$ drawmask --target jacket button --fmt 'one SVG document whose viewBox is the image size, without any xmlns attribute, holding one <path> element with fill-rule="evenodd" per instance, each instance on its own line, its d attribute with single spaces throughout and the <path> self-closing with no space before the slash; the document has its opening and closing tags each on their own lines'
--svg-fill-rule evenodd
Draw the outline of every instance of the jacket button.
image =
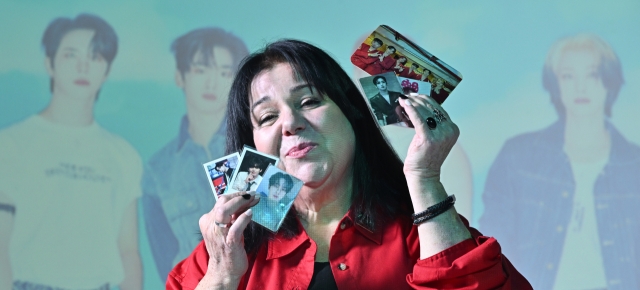
<svg viewBox="0 0 640 290">
<path fill-rule="evenodd" d="M 562 197 L 566 198 L 569 197 L 569 193 L 567 191 L 563 191 L 562 193 Z"/>
<path fill-rule="evenodd" d="M 340 263 L 338 266 L 339 270 L 343 271 L 347 269 L 347 265 L 344 263 Z"/>
<path fill-rule="evenodd" d="M 556 229 L 558 233 L 562 233 L 564 229 L 563 228 L 563 227 L 559 225 Z"/>
<path fill-rule="evenodd" d="M 340 225 L 340 229 L 343 230 L 346 228 L 346 223 L 344 222 L 343 221 Z"/>
</svg>

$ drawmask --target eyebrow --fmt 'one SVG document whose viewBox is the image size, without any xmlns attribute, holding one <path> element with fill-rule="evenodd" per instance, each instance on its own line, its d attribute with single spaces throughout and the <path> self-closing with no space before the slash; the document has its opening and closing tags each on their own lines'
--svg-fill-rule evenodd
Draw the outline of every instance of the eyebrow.
<svg viewBox="0 0 640 290">
<path fill-rule="evenodd" d="M 313 89 L 310 84 L 306 83 L 302 83 L 293 87 L 289 90 L 289 93 L 292 94 L 296 93 L 306 88 L 309 88 L 313 93 Z M 264 96 L 259 99 L 251 105 L 251 113 L 258 106 L 272 99 L 271 98 L 270 96 Z"/>
</svg>

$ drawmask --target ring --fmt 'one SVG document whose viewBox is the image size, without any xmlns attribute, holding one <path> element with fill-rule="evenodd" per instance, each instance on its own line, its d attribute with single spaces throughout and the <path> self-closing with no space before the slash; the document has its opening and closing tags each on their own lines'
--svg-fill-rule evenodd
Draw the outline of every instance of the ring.
<svg viewBox="0 0 640 290">
<path fill-rule="evenodd" d="M 214 221 L 214 224 L 219 227 L 224 228 L 229 228 L 231 225 L 231 223 L 226 223 L 228 224 L 222 223 L 220 223 L 216 221 Z"/>
<path fill-rule="evenodd" d="M 435 119 L 431 117 L 429 117 L 426 119 L 426 123 L 428 127 L 430 130 L 434 130 L 437 126 L 437 123 Z"/>
<path fill-rule="evenodd" d="M 446 121 L 447 120 L 443 113 L 441 112 L 437 109 L 433 109 L 433 112 L 438 122 Z"/>
</svg>

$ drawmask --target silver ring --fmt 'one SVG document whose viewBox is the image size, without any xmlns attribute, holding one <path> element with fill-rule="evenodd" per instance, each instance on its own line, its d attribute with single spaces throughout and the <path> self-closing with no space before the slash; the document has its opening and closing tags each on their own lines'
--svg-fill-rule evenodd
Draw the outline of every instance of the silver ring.
<svg viewBox="0 0 640 290">
<path fill-rule="evenodd" d="M 225 224 L 226 223 L 220 223 L 216 221 L 214 221 L 214 224 L 219 227 L 224 228 L 228 228 L 233 224 L 229 223 Z"/>
<path fill-rule="evenodd" d="M 434 116 L 435 118 L 438 122 L 442 122 L 447 120 L 443 113 L 441 112 L 437 109 L 433 109 Z"/>
</svg>

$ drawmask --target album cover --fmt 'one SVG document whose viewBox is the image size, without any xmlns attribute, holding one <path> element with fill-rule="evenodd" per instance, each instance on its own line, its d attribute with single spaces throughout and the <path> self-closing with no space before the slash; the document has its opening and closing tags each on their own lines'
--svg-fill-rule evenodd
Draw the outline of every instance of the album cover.
<svg viewBox="0 0 640 290">
<path fill-rule="evenodd" d="M 382 25 L 372 32 L 351 56 L 351 62 L 358 67 L 373 76 L 379 75 L 391 72 L 404 80 L 410 80 L 403 88 L 402 92 L 406 94 L 412 92 L 419 93 L 420 89 L 411 83 L 415 81 L 430 83 L 428 95 L 441 104 L 462 80 L 462 75 L 456 70 L 438 58 L 388 26 Z M 427 93 L 423 88 L 422 93 Z"/>
</svg>

